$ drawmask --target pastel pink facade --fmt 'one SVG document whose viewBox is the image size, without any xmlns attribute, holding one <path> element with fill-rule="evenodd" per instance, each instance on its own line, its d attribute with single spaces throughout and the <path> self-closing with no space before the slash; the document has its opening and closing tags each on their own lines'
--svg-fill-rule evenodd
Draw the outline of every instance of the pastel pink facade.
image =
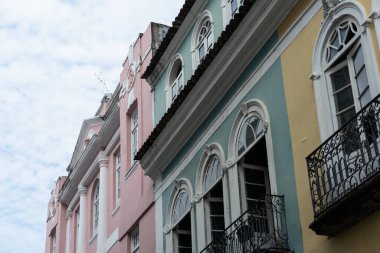
<svg viewBox="0 0 380 253">
<path fill-rule="evenodd" d="M 152 99 L 150 87 L 146 81 L 140 78 L 151 59 L 156 47 L 167 31 L 167 26 L 151 23 L 144 34 L 140 34 L 129 50 L 128 56 L 124 62 L 119 84 L 112 94 L 106 94 L 102 99 L 101 104 L 94 117 L 86 119 L 83 123 L 71 161 L 67 169 L 69 176 L 60 178 L 54 191 L 54 200 L 49 201 L 49 211 L 53 205 L 57 206 L 55 215 L 47 221 L 47 232 L 45 253 L 78 253 L 155 252 L 155 217 L 153 193 L 153 182 L 149 177 L 145 176 L 139 163 L 134 161 L 134 155 L 144 142 L 152 130 Z"/>
</svg>

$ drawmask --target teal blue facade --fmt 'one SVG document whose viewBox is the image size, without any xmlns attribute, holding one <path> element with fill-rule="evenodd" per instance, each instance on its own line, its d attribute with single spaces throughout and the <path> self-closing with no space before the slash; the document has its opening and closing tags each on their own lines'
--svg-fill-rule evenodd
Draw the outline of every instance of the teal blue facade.
<svg viewBox="0 0 380 253">
<path fill-rule="evenodd" d="M 290 249 L 297 253 L 303 253 L 302 234 L 298 207 L 292 148 L 282 75 L 281 61 L 277 59 L 274 63 L 244 96 L 231 113 L 225 117 L 223 122 L 211 135 L 201 148 L 197 147 L 198 142 L 211 127 L 216 119 L 220 118 L 226 107 L 235 97 L 240 92 L 242 87 L 247 84 L 247 80 L 260 68 L 263 61 L 279 41 L 276 31 L 256 55 L 224 96 L 220 99 L 218 103 L 201 125 L 177 153 L 175 157 L 166 168 L 162 168 L 160 179 L 163 183 L 171 180 L 156 199 L 161 198 L 162 206 L 156 206 L 160 211 L 164 225 L 168 223 L 167 218 L 170 212 L 172 197 L 177 183 L 176 180 L 185 178 L 190 182 L 192 190 L 197 188 L 197 174 L 200 167 L 200 162 L 208 144 L 219 143 L 224 153 L 228 155 L 230 133 L 236 118 L 240 110 L 240 104 L 254 99 L 262 101 L 268 110 L 272 143 L 266 144 L 272 146 L 277 188 L 277 194 L 285 196 L 285 206 L 289 245 Z M 166 99 L 165 88 L 168 72 L 168 66 L 166 66 L 154 84 L 154 106 L 155 124 L 157 124 L 166 111 Z M 193 75 L 192 66 L 191 47 L 192 31 L 184 39 L 177 52 L 183 57 L 185 83 Z M 223 19 L 220 1 L 213 0 L 208 3 L 205 8 L 212 13 L 214 38 L 218 37 L 223 30 Z M 172 175 L 176 173 L 184 159 L 191 152 L 195 154 L 173 180 Z M 167 235 L 160 233 L 158 237 L 162 236 L 162 245 L 166 253 L 168 245 Z M 194 221 L 192 229 L 196 233 L 200 232 Z M 228 191 L 229 199 L 234 197 Z M 198 248 L 196 252 L 200 252 L 203 248 Z M 196 204 L 194 208 L 199 208 Z M 199 247 L 195 241 L 195 246 Z"/>
</svg>

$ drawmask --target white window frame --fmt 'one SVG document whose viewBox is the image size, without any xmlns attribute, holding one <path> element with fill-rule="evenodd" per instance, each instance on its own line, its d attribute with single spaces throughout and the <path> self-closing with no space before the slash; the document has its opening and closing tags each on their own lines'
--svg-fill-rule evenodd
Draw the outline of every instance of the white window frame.
<svg viewBox="0 0 380 253">
<path fill-rule="evenodd" d="M 135 156 L 138 150 L 138 108 L 136 107 L 131 114 L 130 118 L 131 120 L 131 166 L 135 165 L 137 161 L 135 160 L 134 159 Z"/>
<path fill-rule="evenodd" d="M 131 253 L 139 253 L 140 240 L 139 237 L 139 230 L 138 228 L 134 230 L 131 234 Z"/>
<path fill-rule="evenodd" d="M 196 23 L 195 23 L 192 35 L 191 47 L 192 61 L 192 66 L 193 72 L 194 72 L 200 63 L 199 53 L 199 49 L 202 45 L 205 46 L 205 52 L 204 57 L 206 56 L 208 52 L 212 47 L 215 41 L 214 35 L 213 20 L 212 16 L 210 11 L 206 10 L 200 14 Z M 199 41 L 199 37 L 201 30 L 203 26 L 207 21 L 210 22 L 210 29 L 206 34 L 206 40 Z"/>
<path fill-rule="evenodd" d="M 170 252 L 177 253 L 178 251 L 178 238 L 176 232 L 176 226 L 188 215 L 190 215 L 191 222 L 191 226 L 192 250 L 196 249 L 195 244 L 196 239 L 194 214 L 194 210 L 192 207 L 191 203 L 193 203 L 193 191 L 190 184 L 189 180 L 185 178 L 181 178 L 174 181 L 175 185 L 169 202 L 167 214 L 166 219 L 167 223 L 164 227 L 164 232 L 166 235 L 165 237 L 167 248 L 166 252 Z M 188 208 L 181 213 L 175 221 L 173 214 L 175 206 L 176 206 L 177 200 L 178 195 L 185 190 L 188 195 Z"/>
<path fill-rule="evenodd" d="M 166 108 L 169 108 L 172 103 L 175 99 L 179 93 L 184 87 L 185 86 L 184 77 L 184 69 L 183 58 L 180 54 L 176 53 L 173 57 L 169 65 L 166 77 L 165 94 L 166 92 Z M 173 72 L 177 70 L 178 64 L 181 64 L 181 71 L 173 81 L 171 77 Z M 175 92 L 173 92 L 173 88 L 175 88 Z"/>
<path fill-rule="evenodd" d="M 244 1 L 245 0 L 222 0 L 221 3 L 223 18 L 223 27 L 225 28 L 228 24 L 232 18 L 234 14 L 238 13 L 239 11 L 240 6 L 242 6 Z M 234 11 L 232 8 L 232 2 L 235 1 L 236 3 L 236 8 Z"/>
<path fill-rule="evenodd" d="M 120 150 L 118 150 L 115 155 L 115 160 L 114 158 L 115 164 L 115 194 L 116 206 L 119 206 L 120 204 L 120 197 L 121 179 L 121 161 Z"/>
<path fill-rule="evenodd" d="M 321 141 L 323 141 L 330 137 L 337 129 L 337 122 L 333 109 L 335 105 L 331 103 L 331 99 L 329 90 L 331 86 L 329 73 L 325 61 L 325 50 L 328 40 L 338 25 L 346 20 L 350 20 L 356 24 L 360 35 L 355 43 L 359 43 L 363 51 L 364 63 L 366 67 L 368 81 L 370 86 L 370 92 L 372 98 L 380 93 L 379 77 L 377 73 L 378 66 L 375 57 L 374 49 L 371 36 L 371 32 L 368 26 L 367 14 L 361 5 L 352 1 L 344 1 L 336 6 L 331 12 L 335 15 L 328 15 L 322 25 L 317 40 L 313 55 L 313 69 L 310 78 L 313 82 L 317 108 L 318 122 L 320 130 Z"/>
<path fill-rule="evenodd" d="M 99 215 L 99 185 L 100 187 L 99 181 L 97 181 L 95 186 L 94 187 L 93 195 L 92 212 L 93 237 L 96 233 L 97 234 L 98 229 Z"/>
</svg>

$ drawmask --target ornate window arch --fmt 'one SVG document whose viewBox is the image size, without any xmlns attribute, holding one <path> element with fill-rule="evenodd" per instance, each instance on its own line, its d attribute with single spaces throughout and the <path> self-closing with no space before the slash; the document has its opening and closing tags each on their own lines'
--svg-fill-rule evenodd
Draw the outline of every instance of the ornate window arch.
<svg viewBox="0 0 380 253">
<path fill-rule="evenodd" d="M 175 99 L 180 92 L 184 87 L 184 70 L 183 57 L 179 54 L 177 53 L 172 59 L 169 66 L 167 74 L 165 90 L 166 92 L 166 107 L 169 108 L 171 104 Z"/>
<path fill-rule="evenodd" d="M 380 91 L 378 84 L 378 77 L 376 73 L 376 62 L 373 58 L 373 48 L 369 32 L 367 30 L 368 23 L 365 12 L 363 7 L 352 1 L 345 1 L 330 9 L 321 27 L 314 50 L 313 57 L 313 72 L 311 76 L 313 83 L 315 92 L 320 132 L 322 140 L 326 139 L 336 130 L 350 119 Z"/>
<path fill-rule="evenodd" d="M 99 214 L 99 180 L 95 180 L 97 181 L 94 183 L 92 195 L 92 221 L 93 235 L 95 235 L 96 234 L 98 230 Z"/>
<path fill-rule="evenodd" d="M 231 213 L 231 218 L 233 219 L 238 216 L 262 198 L 264 194 L 277 194 L 277 186 L 271 132 L 270 130 L 269 115 L 265 105 L 260 100 L 254 99 L 241 104 L 241 108 L 236 117 L 231 130 L 229 138 L 227 165 L 230 184 L 230 192 L 238 197 L 230 199 Z M 260 184 L 260 187 L 252 187 L 250 186 Z"/>
<path fill-rule="evenodd" d="M 183 179 L 175 180 L 175 185 L 170 199 L 168 212 L 167 213 L 167 224 L 164 228 L 164 232 L 168 234 L 167 241 L 169 248 L 172 247 L 172 251 L 171 249 L 170 252 L 180 252 L 183 250 L 191 252 L 193 245 L 193 238 L 195 238 L 192 227 L 191 203 L 193 202 L 193 193 L 190 182 L 186 179 L 182 178 Z"/>
<path fill-rule="evenodd" d="M 213 24 L 212 15 L 208 10 L 204 10 L 198 18 L 193 30 L 192 39 L 192 44 L 191 49 L 193 66 L 193 70 L 197 69 L 196 68 L 206 55 L 211 48 L 214 42 Z"/>
<path fill-rule="evenodd" d="M 197 211 L 197 220 L 198 222 L 197 227 L 200 234 L 197 238 L 201 237 L 205 239 L 202 246 L 199 241 L 200 246 L 204 247 L 213 240 L 219 238 L 224 231 L 225 224 L 229 224 L 228 205 L 228 186 L 227 179 L 225 176 L 225 158 L 223 150 L 220 144 L 216 143 L 211 144 L 206 146 L 205 150 L 201 158 L 197 174 L 197 193 L 195 197 L 195 201 L 200 201 L 200 212 Z"/>
</svg>

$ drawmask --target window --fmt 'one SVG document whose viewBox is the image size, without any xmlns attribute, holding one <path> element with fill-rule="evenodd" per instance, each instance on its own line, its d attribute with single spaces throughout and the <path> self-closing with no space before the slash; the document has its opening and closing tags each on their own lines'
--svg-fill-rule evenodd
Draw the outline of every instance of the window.
<svg viewBox="0 0 380 253">
<path fill-rule="evenodd" d="M 115 156 L 115 194 L 116 204 L 117 206 L 120 202 L 120 190 L 121 172 L 121 162 L 120 151 L 118 151 Z"/>
<path fill-rule="evenodd" d="M 131 117 L 131 164 L 134 165 L 136 161 L 135 162 L 134 158 L 138 150 L 138 112 L 137 108 L 132 112 Z"/>
<path fill-rule="evenodd" d="M 200 16 L 194 27 L 192 38 L 192 47 L 191 45 L 192 50 L 193 70 L 195 70 L 205 57 L 212 46 L 214 42 L 213 28 L 212 25 L 213 23 L 211 17 L 211 13 L 206 10 Z"/>
<path fill-rule="evenodd" d="M 97 233 L 99 217 L 99 182 L 97 182 L 94 188 L 93 197 L 93 234 L 95 235 Z"/>
<path fill-rule="evenodd" d="M 131 252 L 134 253 L 138 253 L 139 251 L 139 230 L 137 229 L 133 231 L 131 235 Z"/>
<path fill-rule="evenodd" d="M 326 45 L 325 54 L 326 68 L 328 88 L 332 105 L 333 121 L 336 129 L 343 125 L 356 114 L 356 112 L 368 103 L 371 99 L 370 89 L 367 74 L 366 66 L 364 59 L 362 47 L 359 40 L 360 36 L 357 25 L 351 20 L 343 20 L 335 29 L 330 36 Z"/>
<path fill-rule="evenodd" d="M 223 187 L 222 180 L 223 173 L 219 159 L 216 155 L 212 155 L 208 163 L 204 180 L 204 190 L 207 194 L 205 196 L 205 202 L 206 224 L 208 234 L 207 236 L 208 242 L 219 238 L 223 233 L 225 228 L 224 215 Z"/>
<path fill-rule="evenodd" d="M 258 115 L 256 114 L 252 114 L 252 115 L 246 118 L 243 123 L 240 129 L 238 134 L 237 147 L 237 153 L 239 157 L 247 151 L 258 139 L 259 138 L 263 136 L 264 132 L 264 126 L 262 121 Z"/>
<path fill-rule="evenodd" d="M 52 253 L 56 253 L 57 252 L 56 249 L 56 235 L 55 232 L 52 236 Z"/>
<path fill-rule="evenodd" d="M 80 224 L 80 216 L 79 207 L 76 212 L 76 236 L 75 240 L 76 239 L 75 243 L 76 251 L 74 252 L 78 253 L 79 251 L 79 240 L 80 236 L 79 238 Z"/>
<path fill-rule="evenodd" d="M 173 102 L 179 93 L 183 88 L 184 84 L 183 71 L 183 65 L 181 59 L 182 58 L 176 58 L 171 68 L 170 73 L 169 81 L 170 93 L 171 94 L 170 98 L 170 102 Z"/>
<path fill-rule="evenodd" d="M 239 7 L 243 5 L 244 4 L 244 0 L 222 0 L 222 7 L 223 19 L 223 23 L 224 29 L 233 17 L 235 13 L 238 13 L 239 9 Z"/>
<path fill-rule="evenodd" d="M 185 189 L 181 189 L 178 194 L 175 200 L 173 209 L 172 214 L 172 223 L 174 226 L 173 230 L 174 242 L 174 247 L 177 253 L 188 253 L 192 252 L 192 243 L 191 228 L 190 205 L 189 194 Z"/>
<path fill-rule="evenodd" d="M 374 54 L 370 31 L 366 24 L 367 14 L 364 13 L 362 7 L 353 2 L 347 1 L 343 1 L 334 8 L 334 16 L 327 15 L 321 27 L 321 30 L 318 35 L 313 57 L 313 74 L 311 75 L 314 85 L 321 138 L 325 140 L 330 137 L 333 133 L 346 123 L 376 95 L 378 89 L 376 85 L 379 78 L 375 70 L 376 66 L 373 59 Z"/>
<path fill-rule="evenodd" d="M 213 43 L 212 33 L 212 29 L 210 20 L 207 17 L 203 22 L 202 27 L 201 25 L 200 31 L 198 35 L 197 44 L 198 58 L 199 62 L 203 60 L 205 56 L 211 47 Z"/>
</svg>

